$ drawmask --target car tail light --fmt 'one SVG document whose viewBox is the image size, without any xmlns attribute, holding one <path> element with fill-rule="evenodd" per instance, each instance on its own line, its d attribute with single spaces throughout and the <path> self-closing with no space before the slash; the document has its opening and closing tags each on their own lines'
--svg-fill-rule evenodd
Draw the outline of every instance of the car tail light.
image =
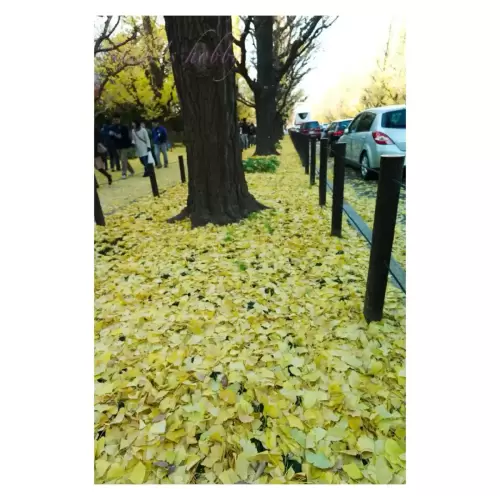
<svg viewBox="0 0 500 500">
<path fill-rule="evenodd" d="M 380 145 L 389 145 L 394 144 L 394 143 L 388 135 L 382 132 L 377 131 L 373 131 L 375 132 L 372 132 L 372 136 L 375 142 Z"/>
<path fill-rule="evenodd" d="M 343 135 L 343 131 L 339 131 L 341 130 L 334 132 L 333 135 L 336 136 L 341 136 Z"/>
</svg>

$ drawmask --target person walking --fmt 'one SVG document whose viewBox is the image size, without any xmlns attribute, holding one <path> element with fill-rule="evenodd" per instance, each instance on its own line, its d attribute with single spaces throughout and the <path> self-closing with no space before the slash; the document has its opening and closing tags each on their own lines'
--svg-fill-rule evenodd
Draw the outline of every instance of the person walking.
<svg viewBox="0 0 500 500">
<path fill-rule="evenodd" d="M 147 177 L 151 174 L 148 165 L 148 155 L 151 151 L 151 145 L 149 137 L 145 125 L 145 124 L 142 120 L 139 127 L 137 127 L 136 123 L 133 123 L 132 130 L 132 140 L 135 145 L 136 153 L 144 167 L 144 173 L 143 177 Z"/>
<path fill-rule="evenodd" d="M 248 149 L 249 145 L 249 133 L 250 129 L 248 124 L 246 118 L 243 118 L 241 127 L 242 131 L 242 137 L 243 149 Z"/>
<path fill-rule="evenodd" d="M 254 124 L 252 123 L 250 123 L 249 128 L 249 146 L 251 146 L 255 145 L 255 134 L 256 130 Z"/>
<path fill-rule="evenodd" d="M 106 171 L 103 159 L 103 155 L 107 154 L 105 146 L 101 142 L 101 136 L 99 128 L 95 124 L 94 131 L 94 168 L 107 178 L 109 186 L 112 184 L 112 178 L 110 174 Z M 96 180 L 96 187 L 99 187 Z"/>
<path fill-rule="evenodd" d="M 107 132 L 105 126 L 105 124 L 103 124 L 99 131 L 99 135 L 100 139 L 99 142 L 103 145 L 106 150 L 106 151 L 102 156 L 103 161 L 105 168 L 106 172 L 108 170 L 108 166 L 109 150 L 107 143 Z"/>
<path fill-rule="evenodd" d="M 120 163 L 121 163 L 122 179 L 127 178 L 127 169 L 133 176 L 135 172 L 128 161 L 127 151 L 131 146 L 131 141 L 128 128 L 120 123 L 120 115 L 115 115 L 113 119 L 113 123 L 110 128 L 109 135 L 113 141 L 113 144 L 117 151 Z"/>
<path fill-rule="evenodd" d="M 115 146 L 114 141 L 109 134 L 111 125 L 108 120 L 104 124 L 101 130 L 103 140 L 103 144 L 107 150 L 107 157 L 109 157 L 109 165 L 111 171 L 119 171 L 119 158 L 117 150 Z"/>
<path fill-rule="evenodd" d="M 152 128 L 147 126 L 146 125 L 146 130 L 148 134 L 150 140 L 150 144 L 153 145 L 153 137 Z M 153 155 L 154 164 L 155 166 L 158 165 L 158 160 L 156 157 L 154 149 L 154 147 L 151 151 L 152 157 Z"/>
<path fill-rule="evenodd" d="M 156 121 L 153 121 L 153 142 L 155 154 L 155 158 L 157 162 L 157 168 L 161 168 L 161 154 L 163 154 L 163 158 L 164 162 L 163 167 L 167 169 L 168 165 L 167 142 L 168 141 L 167 130 Z"/>
</svg>

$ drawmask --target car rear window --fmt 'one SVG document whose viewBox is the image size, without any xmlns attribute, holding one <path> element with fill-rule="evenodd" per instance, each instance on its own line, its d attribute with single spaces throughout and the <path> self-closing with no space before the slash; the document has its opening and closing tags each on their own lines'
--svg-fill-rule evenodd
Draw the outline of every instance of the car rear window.
<svg viewBox="0 0 500 500">
<path fill-rule="evenodd" d="M 345 121 L 339 122 L 338 126 L 338 130 L 345 130 L 345 129 L 351 122 L 351 120 L 347 120 Z"/>
<path fill-rule="evenodd" d="M 397 110 L 388 112 L 382 115 L 382 127 L 387 128 L 402 129 L 406 129 L 406 109 Z"/>
<path fill-rule="evenodd" d="M 318 128 L 320 127 L 319 122 L 315 121 L 316 122 L 308 122 L 303 124 L 303 128 L 306 129 Z"/>
</svg>

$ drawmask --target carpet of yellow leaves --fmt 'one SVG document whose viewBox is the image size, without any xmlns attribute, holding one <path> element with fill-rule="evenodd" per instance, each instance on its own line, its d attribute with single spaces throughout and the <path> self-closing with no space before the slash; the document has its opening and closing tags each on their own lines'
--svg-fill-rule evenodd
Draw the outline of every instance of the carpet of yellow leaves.
<svg viewBox="0 0 500 500">
<path fill-rule="evenodd" d="M 261 212 L 236 225 L 190 229 L 188 221 L 171 225 L 164 222 L 184 206 L 187 187 L 179 184 L 158 199 L 146 198 L 107 218 L 107 226 L 95 228 L 95 483 L 329 483 L 405 483 L 405 296 L 389 284 L 383 321 L 366 325 L 362 313 L 369 253 L 366 243 L 346 223 L 343 240 L 329 237 L 330 210 L 318 208 L 317 188 L 311 188 L 291 144 L 285 140 L 278 173 L 246 175 L 252 193 L 272 210 Z"/>
</svg>

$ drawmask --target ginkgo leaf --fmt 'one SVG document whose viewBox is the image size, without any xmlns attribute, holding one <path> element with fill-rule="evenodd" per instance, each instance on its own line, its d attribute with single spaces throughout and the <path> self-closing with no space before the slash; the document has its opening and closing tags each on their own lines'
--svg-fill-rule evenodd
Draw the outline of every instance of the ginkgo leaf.
<svg viewBox="0 0 500 500">
<path fill-rule="evenodd" d="M 297 429 L 292 429 L 290 433 L 294 440 L 298 443 L 304 448 L 306 447 L 306 434 L 303 432 Z"/>
<path fill-rule="evenodd" d="M 107 472 L 106 479 L 108 480 L 112 480 L 118 478 L 123 477 L 125 471 L 124 470 L 123 466 L 117 463 L 112 463 Z"/>
<path fill-rule="evenodd" d="M 400 447 L 396 441 L 392 439 L 387 439 L 385 443 L 385 454 L 388 459 L 392 462 L 396 462 L 401 459 L 400 458 L 400 457 L 404 452 Z"/>
<path fill-rule="evenodd" d="M 188 471 L 192 468 L 202 459 L 202 457 L 195 455 L 191 455 L 187 457 L 185 465 L 186 469 L 186 471 Z"/>
<path fill-rule="evenodd" d="M 129 477 L 130 481 L 135 484 L 142 484 L 145 478 L 146 473 L 146 469 L 145 465 L 141 462 L 138 462 L 133 469 Z"/>
<path fill-rule="evenodd" d="M 276 405 L 272 404 L 266 404 L 268 405 L 264 405 L 264 413 L 268 416 L 272 418 L 276 418 L 278 417 L 280 413 L 278 408 Z"/>
<path fill-rule="evenodd" d="M 179 430 L 171 431 L 167 432 L 165 436 L 166 438 L 167 439 L 174 442 L 178 442 L 184 435 L 185 437 L 185 430 L 183 429 L 177 429 Z"/>
<path fill-rule="evenodd" d="M 391 480 L 393 475 L 391 470 L 388 465 L 384 457 L 377 457 L 375 467 L 377 482 L 381 484 L 388 484 Z"/>
<path fill-rule="evenodd" d="M 290 427 L 294 427 L 299 429 L 302 430 L 304 429 L 304 426 L 302 422 L 299 418 L 294 415 L 287 415 L 287 419 L 289 423 Z"/>
<path fill-rule="evenodd" d="M 220 474 L 219 475 L 219 479 L 222 483 L 223 484 L 235 484 L 239 479 L 237 473 L 232 469 L 227 469 L 229 470 L 225 470 Z"/>
<path fill-rule="evenodd" d="M 109 462 L 105 460 L 100 459 L 95 461 L 96 475 L 97 478 L 102 477 L 110 466 Z"/>
<path fill-rule="evenodd" d="M 332 467 L 333 465 L 330 461 L 324 454 L 320 453 L 314 453 L 306 450 L 306 460 L 313 465 L 318 468 L 323 469 L 327 469 Z"/>
<path fill-rule="evenodd" d="M 363 478 L 363 476 L 361 472 L 355 463 L 350 463 L 343 466 L 343 470 L 353 479 L 359 479 Z"/>
<path fill-rule="evenodd" d="M 305 408 L 311 408 L 316 404 L 318 397 L 317 393 L 314 391 L 304 391 L 303 402 Z"/>
<path fill-rule="evenodd" d="M 238 416 L 239 420 L 244 423 L 249 423 L 253 421 L 254 419 L 255 418 L 251 415 L 249 415 L 241 414 L 239 411 Z"/>
<path fill-rule="evenodd" d="M 236 402 L 236 393 L 233 391 L 229 389 L 225 389 L 225 390 L 220 391 L 219 397 L 224 401 L 229 404 L 235 404 Z"/>
<path fill-rule="evenodd" d="M 95 395 L 100 396 L 112 393 L 114 389 L 114 384 L 112 383 L 100 383 L 96 385 L 95 390 Z"/>
<path fill-rule="evenodd" d="M 368 451 L 373 453 L 374 451 L 374 440 L 369 437 L 365 435 L 363 435 L 358 438 L 357 445 L 358 450 L 362 452 Z"/>
<path fill-rule="evenodd" d="M 151 425 L 150 432 L 153 434 L 161 434 L 165 433 L 166 427 L 166 421 L 162 420 Z"/>
<path fill-rule="evenodd" d="M 236 460 L 235 464 L 236 470 L 236 472 L 238 475 L 242 480 L 246 480 L 248 477 L 249 465 L 250 465 L 248 460 L 244 455 L 240 454 Z"/>
</svg>

